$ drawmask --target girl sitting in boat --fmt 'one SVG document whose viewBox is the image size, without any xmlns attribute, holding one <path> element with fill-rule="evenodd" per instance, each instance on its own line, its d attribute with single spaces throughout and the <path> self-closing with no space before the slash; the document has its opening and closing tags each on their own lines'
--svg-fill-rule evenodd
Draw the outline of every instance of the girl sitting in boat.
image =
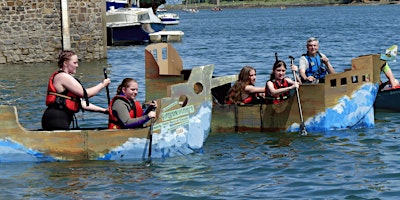
<svg viewBox="0 0 400 200">
<path fill-rule="evenodd" d="M 117 89 L 117 94 L 111 101 L 109 107 L 109 121 L 108 128 L 111 129 L 136 128 L 141 128 L 147 122 L 152 118 L 156 118 L 156 113 L 154 110 L 157 106 L 157 102 L 152 102 L 148 108 L 144 113 L 140 102 L 135 99 L 138 93 L 138 85 L 137 81 L 131 78 L 125 78 L 122 82 Z"/>
<path fill-rule="evenodd" d="M 257 87 L 255 86 L 256 78 L 256 69 L 250 66 L 244 66 L 241 70 L 239 74 L 238 79 L 234 84 L 229 90 L 227 94 L 228 94 L 225 98 L 225 103 L 228 104 L 239 103 L 250 104 L 261 103 L 265 102 L 264 95 L 265 97 L 264 91 L 266 90 L 262 87 Z"/>
<path fill-rule="evenodd" d="M 289 93 L 291 89 L 297 88 L 299 87 L 299 83 L 294 81 L 288 77 L 286 75 L 286 71 L 287 67 L 284 61 L 278 60 L 274 63 L 272 74 L 271 72 L 270 78 L 266 83 L 265 90 L 266 96 L 266 100 L 267 104 L 276 104 L 284 101 L 288 98 L 290 94 Z M 297 66 L 293 65 L 291 65 L 292 70 L 297 71 Z"/>
<path fill-rule="evenodd" d="M 107 113 L 107 109 L 89 103 L 88 98 L 94 96 L 104 88 L 110 84 L 110 79 L 105 79 L 97 85 L 87 89 L 84 88 L 79 81 L 73 75 L 78 67 L 78 56 L 73 51 L 65 50 L 60 53 L 58 63 L 59 69 L 51 75 L 48 85 L 46 100 L 47 109 L 45 111 L 42 117 L 42 128 L 45 130 L 68 130 L 70 125 L 73 120 L 75 114 L 81 109 L 90 111 Z M 78 128 L 76 120 L 74 128 Z M 81 101 L 81 98 L 85 98 L 86 99 Z"/>
</svg>

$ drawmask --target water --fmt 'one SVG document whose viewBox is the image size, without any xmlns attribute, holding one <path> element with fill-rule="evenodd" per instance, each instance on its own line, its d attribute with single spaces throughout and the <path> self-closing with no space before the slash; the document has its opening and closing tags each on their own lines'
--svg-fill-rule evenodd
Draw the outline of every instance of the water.
<svg viewBox="0 0 400 200">
<path fill-rule="evenodd" d="M 46 163 L 2 163 L 0 171 L 2 187 L 0 195 L 1 199 L 169 199 L 396 199 L 400 194 L 400 147 L 398 140 L 400 118 L 397 113 L 385 112 L 375 112 L 376 128 L 312 133 L 306 137 L 300 137 L 296 134 L 282 133 L 212 133 L 206 141 L 203 153 L 159 160 L 155 159 L 150 167 L 135 162 L 68 162 Z M 305 51 L 305 43 L 308 37 L 313 36 L 320 38 L 320 50 L 328 56 L 338 72 L 349 68 L 351 59 L 360 55 L 380 53 L 393 44 L 400 44 L 398 16 L 400 9 L 398 5 L 384 6 L 355 6 L 292 8 L 226 9 L 221 12 L 202 10 L 195 15 L 177 11 L 181 18 L 180 25 L 168 28 L 185 31 L 183 42 L 173 44 L 183 58 L 184 68 L 214 63 L 216 75 L 237 74 L 244 65 L 253 65 L 257 70 L 257 85 L 262 86 L 269 77 L 276 51 L 280 58 L 289 63 L 289 54 L 297 58 Z M 40 129 L 40 119 L 44 108 L 44 98 L 48 77 L 56 68 L 56 63 L 27 65 L 0 65 L 0 104 L 16 105 L 19 110 L 19 121 L 28 129 Z M 103 68 L 107 67 L 111 80 L 110 91 L 113 96 L 119 82 L 128 75 L 139 80 L 139 100 L 144 101 L 144 46 L 109 47 L 107 60 L 99 62 L 80 63 L 77 76 L 86 87 L 96 85 L 103 77 Z M 81 127 L 105 125 L 107 120 L 105 115 L 85 112 L 79 121 Z M 100 94 L 92 98 L 91 102 L 101 106 L 107 106 L 106 94 L 104 89 Z M 400 78 L 399 63 L 391 63 L 395 76 Z"/>
</svg>

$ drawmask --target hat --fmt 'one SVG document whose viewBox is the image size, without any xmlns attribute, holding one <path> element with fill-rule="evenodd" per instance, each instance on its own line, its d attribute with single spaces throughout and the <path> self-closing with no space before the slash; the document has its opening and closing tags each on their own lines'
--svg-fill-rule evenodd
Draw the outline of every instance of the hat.
<svg viewBox="0 0 400 200">
<path fill-rule="evenodd" d="M 398 51 L 398 47 L 397 45 L 393 45 L 387 49 L 386 50 L 385 54 L 381 53 L 380 58 L 382 60 L 388 61 L 395 60 L 396 60 L 396 58 Z"/>
</svg>

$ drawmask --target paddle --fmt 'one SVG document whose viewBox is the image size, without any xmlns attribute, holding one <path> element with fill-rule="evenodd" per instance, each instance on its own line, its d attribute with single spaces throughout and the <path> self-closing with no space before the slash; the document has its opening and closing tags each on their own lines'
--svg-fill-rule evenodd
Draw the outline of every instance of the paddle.
<svg viewBox="0 0 400 200">
<path fill-rule="evenodd" d="M 108 103 L 108 107 L 110 103 L 110 95 L 108 86 L 106 86 L 107 97 Z M 105 79 L 107 79 L 107 72 L 105 67 L 103 70 Z"/>
<path fill-rule="evenodd" d="M 152 136 L 154 121 L 154 117 L 153 119 L 152 117 L 151 122 L 148 134 L 149 140 L 148 158 L 147 159 L 145 162 L 146 164 L 150 164 L 151 162 L 152 145 L 152 137 L 154 136 Z M 155 109 L 155 107 L 153 107 L 151 111 L 154 111 Z M 153 101 L 152 101 L 153 103 L 155 102 Z"/>
<path fill-rule="evenodd" d="M 300 126 L 299 133 L 301 136 L 305 136 L 309 133 L 307 133 L 303 118 L 302 110 L 301 105 L 299 94 L 298 88 L 296 86 L 296 92 L 298 104 L 300 116 L 301 122 Z M 294 62 L 294 58 L 293 56 L 289 56 L 290 61 L 291 59 L 291 63 L 293 66 Z M 296 72 L 293 70 L 292 70 L 294 78 L 295 82 L 296 80 Z"/>
</svg>

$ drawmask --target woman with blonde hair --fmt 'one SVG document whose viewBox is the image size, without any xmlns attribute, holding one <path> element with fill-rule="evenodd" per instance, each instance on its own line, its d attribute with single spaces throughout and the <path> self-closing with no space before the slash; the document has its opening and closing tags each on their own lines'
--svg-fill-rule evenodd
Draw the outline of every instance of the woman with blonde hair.
<svg viewBox="0 0 400 200">
<path fill-rule="evenodd" d="M 251 66 L 244 66 L 241 70 L 238 76 L 238 79 L 230 89 L 228 92 L 227 96 L 225 98 L 225 103 L 228 104 L 237 103 L 252 104 L 260 102 L 264 102 L 264 94 L 265 88 L 263 87 L 257 87 L 255 86 L 256 78 L 256 69 Z"/>
</svg>

